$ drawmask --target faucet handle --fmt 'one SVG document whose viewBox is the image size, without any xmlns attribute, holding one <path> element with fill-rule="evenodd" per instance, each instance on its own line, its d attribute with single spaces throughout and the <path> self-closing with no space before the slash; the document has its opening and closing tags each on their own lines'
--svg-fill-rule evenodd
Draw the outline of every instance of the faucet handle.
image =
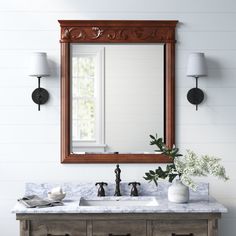
<svg viewBox="0 0 236 236">
<path fill-rule="evenodd" d="M 132 185 L 131 192 L 130 196 L 138 196 L 138 192 L 137 185 L 141 186 L 139 185 L 142 185 L 138 182 L 131 182 L 127 185 Z"/>
<path fill-rule="evenodd" d="M 103 186 L 107 186 L 108 184 L 105 182 L 98 182 L 94 184 L 96 185 L 95 186 L 99 185 L 97 196 L 101 196 L 99 197 L 104 196 L 105 196 L 105 190 Z"/>
<path fill-rule="evenodd" d="M 141 184 L 140 182 L 133 181 L 135 182 L 129 182 L 128 185 L 134 185 L 132 186 L 136 185 L 134 186 L 138 185 L 142 185 Z"/>
<path fill-rule="evenodd" d="M 109 185 L 105 182 L 97 182 L 96 181 L 95 186 L 99 185 L 103 185 L 102 186 L 104 185 L 106 186 Z"/>
</svg>

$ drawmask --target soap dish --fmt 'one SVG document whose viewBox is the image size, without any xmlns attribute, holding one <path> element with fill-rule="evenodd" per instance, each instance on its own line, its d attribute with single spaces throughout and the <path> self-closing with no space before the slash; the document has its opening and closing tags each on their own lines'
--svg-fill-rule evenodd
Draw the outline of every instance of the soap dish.
<svg viewBox="0 0 236 236">
<path fill-rule="evenodd" d="M 48 192 L 48 199 L 50 200 L 57 201 L 61 201 L 65 198 L 66 194 L 65 192 L 57 194 L 53 194 L 50 192 Z"/>
</svg>

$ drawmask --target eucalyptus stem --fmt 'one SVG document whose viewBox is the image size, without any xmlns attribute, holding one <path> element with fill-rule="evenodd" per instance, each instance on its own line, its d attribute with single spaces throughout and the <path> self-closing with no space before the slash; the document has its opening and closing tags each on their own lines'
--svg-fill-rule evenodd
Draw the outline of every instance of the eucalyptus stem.
<svg viewBox="0 0 236 236">
<path fill-rule="evenodd" d="M 159 169 L 153 170 L 155 171 L 151 170 L 149 172 L 145 173 L 144 179 L 150 181 L 148 182 L 152 182 L 153 181 L 157 186 L 158 184 L 158 179 L 164 179 L 168 178 L 168 181 L 171 182 L 178 176 L 180 179 L 181 175 L 176 169 L 176 167 L 174 163 L 175 158 L 178 157 L 182 156 L 182 154 L 179 154 L 179 149 L 174 146 L 171 148 L 167 147 L 162 138 L 158 138 L 157 133 L 155 136 L 151 135 L 150 136 L 151 139 L 150 144 L 151 145 L 157 146 L 158 149 L 154 151 L 160 152 L 165 155 L 173 159 L 173 163 L 169 164 L 166 166 L 166 170 L 164 170 L 160 167 L 157 168 Z"/>
</svg>

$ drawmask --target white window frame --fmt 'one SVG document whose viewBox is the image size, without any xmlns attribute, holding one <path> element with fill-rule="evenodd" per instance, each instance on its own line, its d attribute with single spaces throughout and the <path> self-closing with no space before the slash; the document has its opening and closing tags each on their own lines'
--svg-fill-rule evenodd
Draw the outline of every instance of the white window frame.
<svg viewBox="0 0 236 236">
<path fill-rule="evenodd" d="M 74 152 L 84 152 L 82 151 L 89 152 L 93 152 L 93 150 L 96 152 L 104 152 L 106 147 L 105 140 L 105 104 L 104 106 L 105 100 L 105 87 L 104 76 L 105 78 L 104 70 L 105 50 L 104 46 L 97 45 L 75 44 L 71 44 L 71 62 L 73 57 L 81 55 L 91 55 L 91 54 L 96 56 L 95 65 L 95 99 L 96 97 L 95 108 L 96 117 L 95 124 L 95 140 L 93 141 L 87 140 L 89 141 L 80 141 L 72 140 L 72 145 L 71 149 Z M 73 86 L 72 79 L 72 72 L 71 75 L 71 91 Z M 73 104 L 72 97 L 71 95 L 71 104 Z M 73 119 L 72 112 L 71 113 L 71 119 Z M 70 123 L 73 124 L 73 122 Z M 72 131 L 71 135 L 72 137 Z M 71 129 L 72 130 L 72 126 Z"/>
</svg>

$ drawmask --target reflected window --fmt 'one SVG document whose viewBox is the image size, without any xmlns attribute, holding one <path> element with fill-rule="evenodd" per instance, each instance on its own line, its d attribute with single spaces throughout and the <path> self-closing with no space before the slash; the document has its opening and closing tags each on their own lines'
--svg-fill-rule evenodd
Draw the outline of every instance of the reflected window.
<svg viewBox="0 0 236 236">
<path fill-rule="evenodd" d="M 73 70 L 73 86 L 72 90 L 73 98 L 73 128 L 74 126 L 73 133 L 73 140 L 80 141 L 95 141 L 95 133 L 96 133 L 95 129 L 96 125 L 95 120 L 96 115 L 95 110 L 95 106 L 96 100 L 94 84 L 95 85 L 95 55 L 79 55 L 72 58 Z"/>
<path fill-rule="evenodd" d="M 104 119 L 103 109 L 104 97 L 103 80 L 104 82 L 103 67 L 104 61 L 103 54 L 103 49 L 100 47 L 83 46 L 83 47 L 72 45 L 73 48 L 71 61 L 72 61 L 71 79 L 72 83 L 72 126 L 73 126 L 72 133 L 73 147 L 76 146 L 80 148 L 87 147 L 92 147 L 103 146 L 104 140 L 104 131 L 103 127 Z"/>
</svg>

